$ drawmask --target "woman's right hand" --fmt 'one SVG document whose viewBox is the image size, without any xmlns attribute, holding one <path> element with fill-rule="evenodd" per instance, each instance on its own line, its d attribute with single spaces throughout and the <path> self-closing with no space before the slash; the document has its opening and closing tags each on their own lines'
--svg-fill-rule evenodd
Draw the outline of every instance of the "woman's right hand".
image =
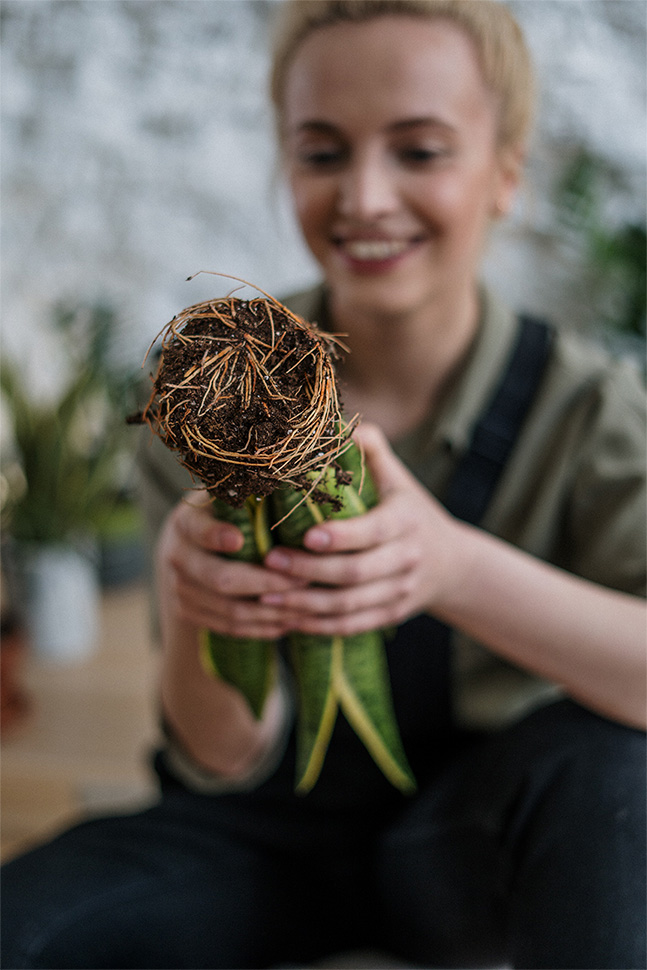
<svg viewBox="0 0 647 970">
<path fill-rule="evenodd" d="M 230 524 L 215 519 L 210 509 L 208 494 L 203 490 L 193 492 L 176 506 L 167 519 L 161 533 L 156 556 L 158 590 L 162 615 L 170 611 L 179 620 L 198 628 L 206 628 L 228 636 L 277 639 L 290 630 L 290 614 L 286 608 L 259 603 L 259 597 L 271 593 L 282 593 L 305 585 L 301 580 L 284 576 L 262 566 L 225 558 L 241 548 L 244 540 L 240 531 Z"/>
<path fill-rule="evenodd" d="M 225 558 L 242 546 L 243 536 L 235 527 L 213 518 L 206 491 L 192 493 L 172 510 L 162 529 L 156 552 L 157 588 L 162 639 L 160 689 L 165 719 L 183 752 L 206 772 L 229 778 L 244 777 L 255 767 L 279 735 L 286 716 L 285 704 L 278 684 L 269 697 L 261 720 L 255 719 L 247 702 L 235 688 L 205 670 L 199 658 L 198 633 L 204 627 L 228 636 L 276 639 L 286 633 L 287 608 L 262 606 L 258 600 L 265 590 L 294 588 L 296 581 L 277 575 L 265 567 Z"/>
</svg>

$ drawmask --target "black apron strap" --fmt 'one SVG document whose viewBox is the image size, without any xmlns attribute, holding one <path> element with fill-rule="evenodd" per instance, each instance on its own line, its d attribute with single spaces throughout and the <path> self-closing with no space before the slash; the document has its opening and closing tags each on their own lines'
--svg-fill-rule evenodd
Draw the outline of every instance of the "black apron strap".
<svg viewBox="0 0 647 970">
<path fill-rule="evenodd" d="M 545 323 L 526 317 L 519 317 L 517 338 L 500 383 L 474 429 L 471 442 L 451 482 L 447 507 L 455 515 L 473 524 L 479 522 L 488 505 L 539 385 L 550 350 L 551 330 Z M 443 623 L 428 614 L 414 617 L 399 627 L 395 639 L 387 645 L 393 692 L 400 727 L 408 741 L 407 751 L 415 774 L 421 780 L 429 769 L 428 737 L 450 736 L 454 730 L 452 691 L 451 630 Z M 416 683 L 425 683 L 425 693 L 416 690 Z M 430 649 L 420 650 L 420 644 L 424 644 Z"/>
<path fill-rule="evenodd" d="M 518 335 L 502 379 L 483 414 L 475 426 L 469 446 L 458 467 L 450 484 L 445 504 L 452 514 L 472 524 L 477 524 L 485 513 L 536 393 L 550 352 L 552 331 L 544 321 L 523 315 L 519 317 Z"/>
</svg>

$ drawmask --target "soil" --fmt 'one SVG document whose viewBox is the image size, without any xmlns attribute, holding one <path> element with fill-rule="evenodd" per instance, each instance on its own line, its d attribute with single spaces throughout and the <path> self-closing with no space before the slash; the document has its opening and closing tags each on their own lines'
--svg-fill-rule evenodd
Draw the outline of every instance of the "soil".
<svg viewBox="0 0 647 970">
<path fill-rule="evenodd" d="M 248 301 L 230 298 L 205 302 L 186 309 L 169 324 L 163 336 L 161 357 L 152 397 L 142 417 L 212 494 L 233 506 L 241 506 L 248 495 L 268 495 L 283 483 L 308 488 L 310 473 L 333 461 L 345 439 L 340 436 L 341 416 L 334 371 L 335 348 L 332 338 L 294 316 L 281 304 L 262 299 Z"/>
</svg>

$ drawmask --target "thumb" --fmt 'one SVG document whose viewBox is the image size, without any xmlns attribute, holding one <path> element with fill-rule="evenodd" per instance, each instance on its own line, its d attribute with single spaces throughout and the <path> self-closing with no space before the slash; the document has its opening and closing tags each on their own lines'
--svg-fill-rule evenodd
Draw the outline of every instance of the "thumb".
<svg viewBox="0 0 647 970">
<path fill-rule="evenodd" d="M 359 426 L 353 434 L 353 439 L 363 454 L 376 486 L 381 499 L 390 493 L 413 483 L 417 483 L 415 479 L 393 451 L 384 433 L 378 425 L 367 423 Z"/>
<path fill-rule="evenodd" d="M 207 490 L 197 489 L 186 495 L 180 503 L 178 509 L 179 525 L 187 539 L 209 551 L 223 554 L 239 552 L 244 543 L 244 536 L 234 524 L 220 520 L 215 516 L 210 496 Z"/>
</svg>

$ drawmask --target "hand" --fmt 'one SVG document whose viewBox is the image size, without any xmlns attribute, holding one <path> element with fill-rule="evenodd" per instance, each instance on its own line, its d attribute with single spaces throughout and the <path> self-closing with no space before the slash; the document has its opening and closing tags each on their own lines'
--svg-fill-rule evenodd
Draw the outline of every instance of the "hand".
<svg viewBox="0 0 647 970">
<path fill-rule="evenodd" d="M 363 448 L 380 496 L 379 504 L 364 515 L 351 519 L 333 520 L 309 529 L 304 539 L 305 550 L 277 548 L 266 557 L 266 565 L 282 576 L 300 577 L 310 585 L 301 589 L 263 593 L 260 601 L 266 605 L 281 606 L 296 614 L 292 621 L 301 632 L 346 635 L 399 623 L 419 612 L 431 612 L 444 584 L 450 584 L 458 525 L 394 455 L 381 431 L 376 426 L 362 425 L 354 435 Z"/>
<path fill-rule="evenodd" d="M 284 635 L 289 626 L 289 612 L 283 607 L 261 602 L 263 594 L 281 594 L 301 587 L 304 580 L 280 574 L 260 566 L 225 558 L 226 554 L 235 552 L 242 547 L 243 537 L 238 528 L 213 518 L 206 491 L 197 491 L 179 503 L 169 516 L 161 533 L 156 559 L 160 606 L 163 619 L 171 613 L 174 617 L 198 628 L 206 628 L 230 636 L 275 639 Z"/>
</svg>

